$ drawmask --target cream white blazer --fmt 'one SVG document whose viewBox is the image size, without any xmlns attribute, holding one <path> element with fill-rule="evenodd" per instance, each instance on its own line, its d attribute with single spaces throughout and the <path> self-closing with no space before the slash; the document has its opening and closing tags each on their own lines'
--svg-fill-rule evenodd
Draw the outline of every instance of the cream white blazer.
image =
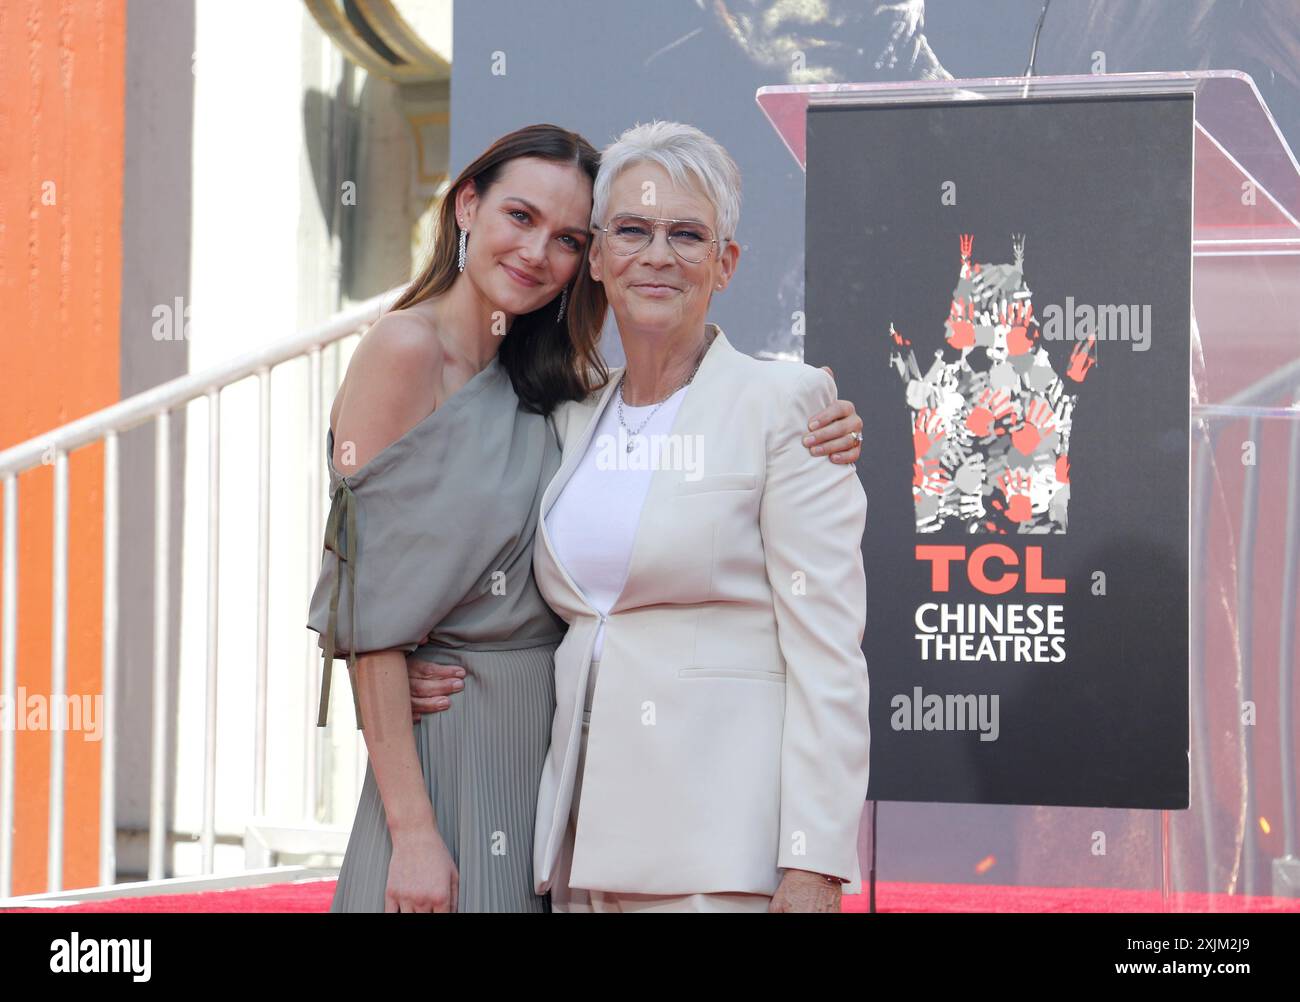
<svg viewBox="0 0 1300 1002">
<path fill-rule="evenodd" d="M 607 617 L 599 677 L 594 693 L 570 884 L 597 891 L 656 894 L 731 892 L 774 893 L 786 867 L 840 876 L 848 894 L 860 890 L 857 837 L 869 776 L 868 678 L 861 643 L 865 626 L 865 579 L 860 547 L 868 501 L 854 469 L 811 454 L 801 442 L 811 416 L 837 398 L 834 382 L 825 372 L 802 363 L 758 360 L 736 350 L 719 329 L 675 418 L 672 435 L 693 437 L 701 462 L 693 474 L 672 461 L 655 470 L 637 529 L 625 587 Z M 542 594 L 570 626 L 556 653 L 556 711 L 539 790 L 534 849 L 534 873 L 537 893 L 548 892 L 567 824 L 577 765 L 587 675 L 600 617 L 558 562 L 544 522 L 551 506 L 586 450 L 604 408 L 613 404 L 621 368 L 600 392 L 553 412 L 564 459 L 544 493 L 534 551 L 534 573 Z"/>
</svg>

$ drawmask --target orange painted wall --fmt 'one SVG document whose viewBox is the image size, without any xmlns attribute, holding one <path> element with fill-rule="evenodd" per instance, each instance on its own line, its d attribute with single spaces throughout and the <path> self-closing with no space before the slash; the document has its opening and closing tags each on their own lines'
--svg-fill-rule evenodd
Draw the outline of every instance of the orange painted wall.
<svg viewBox="0 0 1300 1002">
<path fill-rule="evenodd" d="M 126 0 L 3 0 L 0 5 L 0 357 L 5 389 L 0 395 L 0 450 L 119 400 L 119 328 L 126 23 Z M 96 444 L 70 455 L 68 693 L 100 694 L 102 594 L 102 446 Z M 50 687 L 53 469 L 47 465 L 19 477 L 18 686 L 48 696 Z M 49 792 L 49 732 L 17 731 L 14 895 L 45 891 Z M 99 744 L 67 732 L 63 888 L 97 884 Z"/>
</svg>

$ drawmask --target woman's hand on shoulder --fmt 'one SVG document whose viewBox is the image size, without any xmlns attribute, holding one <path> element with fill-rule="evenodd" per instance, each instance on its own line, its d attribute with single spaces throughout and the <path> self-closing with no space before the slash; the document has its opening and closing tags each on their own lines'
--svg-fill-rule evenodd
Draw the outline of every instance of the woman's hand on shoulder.
<svg viewBox="0 0 1300 1002">
<path fill-rule="evenodd" d="M 442 347 L 426 320 L 401 311 L 383 315 L 363 336 L 349 364 L 343 399 L 339 403 L 334 431 L 334 466 L 343 476 L 358 470 L 430 414 L 437 405 L 437 389 L 441 383 Z"/>
<path fill-rule="evenodd" d="M 828 455 L 832 462 L 843 464 L 854 464 L 860 456 L 860 442 L 853 434 L 861 432 L 864 425 L 851 400 L 837 399 L 830 406 L 814 415 L 809 422 L 809 434 L 803 437 L 803 444 L 815 455 Z M 828 365 L 821 368 L 833 378 L 833 373 Z"/>
</svg>

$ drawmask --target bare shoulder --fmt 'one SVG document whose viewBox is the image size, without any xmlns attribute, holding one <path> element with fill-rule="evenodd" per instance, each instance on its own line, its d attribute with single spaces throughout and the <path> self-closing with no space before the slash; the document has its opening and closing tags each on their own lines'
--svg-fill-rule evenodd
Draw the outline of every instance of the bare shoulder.
<svg viewBox="0 0 1300 1002">
<path fill-rule="evenodd" d="M 335 434 L 335 465 L 344 475 L 348 471 L 339 461 L 343 443 L 351 443 L 350 466 L 357 469 L 406 433 L 436 409 L 442 378 L 443 348 L 434 328 L 426 318 L 406 311 L 393 311 L 382 316 L 363 336 L 354 353 L 330 415 Z"/>
<path fill-rule="evenodd" d="M 392 376 L 415 368 L 426 373 L 429 366 L 441 366 L 443 351 L 441 342 L 431 322 L 423 316 L 406 310 L 385 313 L 362 337 L 349 365 L 347 380 L 373 380 L 377 377 Z"/>
</svg>

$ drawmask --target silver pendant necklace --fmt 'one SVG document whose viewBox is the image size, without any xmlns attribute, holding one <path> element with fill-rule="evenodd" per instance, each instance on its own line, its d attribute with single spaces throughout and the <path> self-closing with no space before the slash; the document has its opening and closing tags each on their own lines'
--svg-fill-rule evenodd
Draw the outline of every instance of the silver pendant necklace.
<svg viewBox="0 0 1300 1002">
<path fill-rule="evenodd" d="M 623 375 L 620 379 L 618 390 L 618 408 L 617 412 L 619 424 L 628 433 L 627 453 L 631 453 L 635 445 L 635 439 L 648 424 L 658 409 L 680 390 L 692 382 L 699 369 L 705 355 L 711 345 L 714 336 L 712 332 L 706 341 L 693 370 L 686 380 L 666 397 L 657 403 L 638 428 L 634 430 L 627 425 L 624 419 L 624 400 L 622 391 L 626 375 L 626 367 Z"/>
</svg>

